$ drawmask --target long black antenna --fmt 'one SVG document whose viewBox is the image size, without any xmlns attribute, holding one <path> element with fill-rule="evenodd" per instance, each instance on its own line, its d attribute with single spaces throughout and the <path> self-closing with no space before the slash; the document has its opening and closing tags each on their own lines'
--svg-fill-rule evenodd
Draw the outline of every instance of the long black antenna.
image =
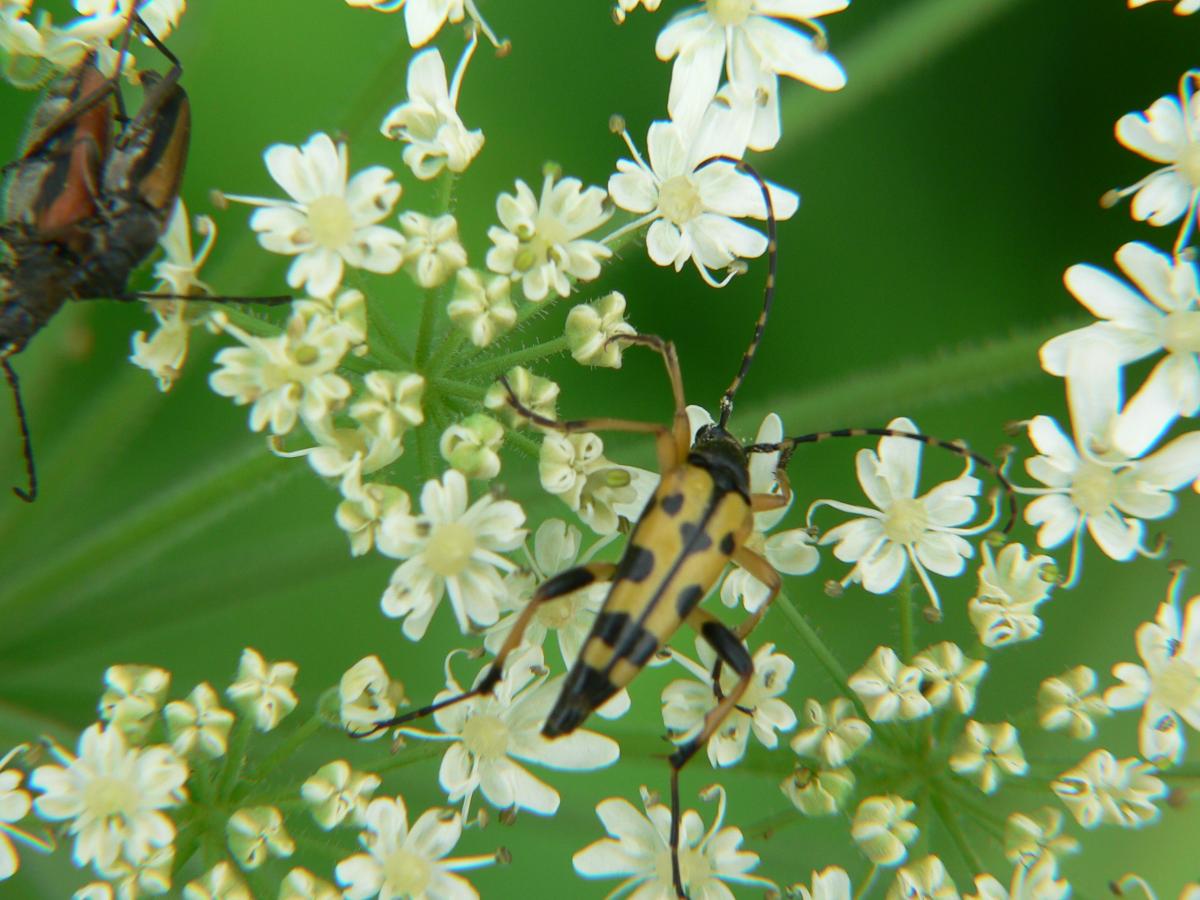
<svg viewBox="0 0 1200 900">
<path fill-rule="evenodd" d="M 3 367 L 8 382 L 13 394 L 18 423 L 23 442 L 23 449 L 29 487 L 27 491 L 17 487 L 12 488 L 14 494 L 22 500 L 28 503 L 33 503 L 36 499 L 38 491 L 37 479 L 30 433 L 20 391 L 18 378 L 7 358 L 0 358 L 0 363 Z"/>
<path fill-rule="evenodd" d="M 764 178 L 746 161 L 729 156 L 722 155 L 709 158 L 695 167 L 698 171 L 716 162 L 732 163 L 738 170 L 752 177 L 760 188 L 766 209 L 768 236 L 767 252 L 768 256 L 768 272 L 765 284 L 763 306 L 755 325 L 754 333 L 750 343 L 743 355 L 739 369 L 733 380 L 722 396 L 720 403 L 719 427 L 724 430 L 732 413 L 734 398 L 750 368 L 764 333 L 769 313 L 774 299 L 777 267 L 777 222 L 769 188 Z"/>
</svg>

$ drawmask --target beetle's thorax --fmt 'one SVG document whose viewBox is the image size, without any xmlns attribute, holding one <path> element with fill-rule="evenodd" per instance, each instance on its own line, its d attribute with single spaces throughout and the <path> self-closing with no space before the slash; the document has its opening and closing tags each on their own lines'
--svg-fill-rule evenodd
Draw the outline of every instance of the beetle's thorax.
<svg viewBox="0 0 1200 900">
<path fill-rule="evenodd" d="M 717 487 L 725 491 L 735 491 L 748 498 L 750 492 L 747 456 L 740 442 L 724 428 L 716 424 L 708 424 L 700 428 L 695 437 L 688 458 L 689 464 L 699 466 L 710 472 Z"/>
</svg>

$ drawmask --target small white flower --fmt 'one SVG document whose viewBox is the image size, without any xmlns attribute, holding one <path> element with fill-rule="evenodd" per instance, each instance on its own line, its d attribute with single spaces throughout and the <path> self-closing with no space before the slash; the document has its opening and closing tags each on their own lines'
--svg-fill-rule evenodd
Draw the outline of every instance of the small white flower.
<svg viewBox="0 0 1200 900">
<path fill-rule="evenodd" d="M 98 893 L 78 895 L 73 900 L 116 900 L 135 900 L 146 895 L 160 895 L 168 893 L 171 889 L 175 852 L 172 844 L 153 850 L 143 861 L 132 863 L 124 859 L 118 859 L 114 865 L 100 872 L 108 881 L 87 886 Z"/>
<path fill-rule="evenodd" d="M 824 706 L 815 699 L 806 700 L 801 721 L 803 726 L 791 742 L 791 749 L 799 755 L 813 757 L 829 768 L 837 768 L 842 766 L 856 755 L 859 749 L 871 739 L 871 729 L 867 723 L 856 717 L 853 704 L 846 697 L 837 697 Z"/>
<path fill-rule="evenodd" d="M 649 224 L 645 245 L 652 261 L 661 266 L 672 265 L 678 272 L 690 259 L 706 282 L 716 288 L 730 281 L 715 279 L 710 270 L 728 269 L 736 259 L 757 258 L 767 250 L 768 239 L 764 234 L 736 220 L 748 217 L 767 219 L 767 212 L 758 181 L 724 161 L 696 168 L 714 155 L 740 157 L 741 148 L 724 146 L 711 139 L 728 140 L 723 129 L 705 128 L 693 135 L 677 122 L 658 121 L 650 126 L 647 138 L 649 163 L 640 156 L 627 131 L 622 133 L 633 159 L 619 159 L 616 173 L 609 178 L 608 188 L 615 204 L 640 216 L 606 239 Z M 775 219 L 789 219 L 799 206 L 796 193 L 768 182 Z"/>
<path fill-rule="evenodd" d="M 143 742 L 154 723 L 170 685 L 170 673 L 158 667 L 139 665 L 114 665 L 106 669 L 104 679 L 106 688 L 99 701 L 100 718 L 118 727 L 130 742 L 135 744 Z"/>
<path fill-rule="evenodd" d="M 930 855 L 913 864 L 900 868 L 886 895 L 886 900 L 958 900 L 959 895 L 953 880 L 947 872 L 944 865 L 938 857 Z"/>
<path fill-rule="evenodd" d="M 524 407 L 547 418 L 556 418 L 556 404 L 560 391 L 559 385 L 550 379 L 535 375 L 521 365 L 508 370 L 505 377 L 513 393 Z M 515 411 L 511 405 L 509 391 L 497 380 L 487 390 L 484 400 L 485 408 L 503 417 L 513 429 L 529 425 L 529 421 Z"/>
<path fill-rule="evenodd" d="M 30 844 L 48 852 L 53 848 L 14 825 L 28 814 L 32 806 L 30 794 L 20 787 L 23 772 L 5 767 L 19 753 L 27 748 L 21 744 L 0 758 L 0 882 L 10 878 L 18 871 L 19 861 L 12 839 Z"/>
<path fill-rule="evenodd" d="M 425 379 L 418 373 L 375 370 L 367 373 L 362 382 L 367 392 L 349 407 L 349 415 L 372 433 L 385 437 L 398 439 L 410 428 L 424 423 L 422 402 L 425 386 Z"/>
<path fill-rule="evenodd" d="M 339 684 L 339 715 L 342 726 L 348 733 L 370 737 L 381 736 L 382 732 L 372 733 L 377 722 L 393 718 L 399 706 L 407 702 L 402 683 L 391 678 L 377 656 L 372 655 L 361 659 L 342 675 Z"/>
<path fill-rule="evenodd" d="M 966 724 L 953 755 L 948 760 L 950 768 L 959 775 L 972 776 L 984 794 L 993 794 L 997 790 L 1004 775 L 1021 777 L 1027 773 L 1029 767 L 1018 741 L 1018 731 L 1008 722 L 987 725 L 970 719 Z"/>
<path fill-rule="evenodd" d="M 362 823 L 371 796 L 381 783 L 381 779 L 376 774 L 355 772 L 345 760 L 336 760 L 323 766 L 301 786 L 301 796 L 309 806 L 314 819 L 322 829 L 329 830 L 348 819 L 358 824 Z"/>
<path fill-rule="evenodd" d="M 341 282 L 345 265 L 385 274 L 397 271 L 403 259 L 404 237 L 398 232 L 378 224 L 390 214 L 401 194 L 401 186 L 393 181 L 393 173 L 384 166 L 372 166 L 348 180 L 348 154 L 345 144 L 336 144 L 327 134 L 317 133 L 302 148 L 284 144 L 271 145 L 263 155 L 271 176 L 293 199 L 279 200 L 239 195 L 226 195 L 228 199 L 260 207 L 251 217 L 250 226 L 257 233 L 260 244 L 269 251 L 297 257 L 288 271 L 288 284 L 295 289 L 305 288 L 314 296 L 329 297 Z"/>
<path fill-rule="evenodd" d="M 659 7 L 662 0 L 617 0 L 617 4 L 613 9 L 613 18 L 617 25 L 623 24 L 628 13 L 638 8 L 639 5 L 643 5 L 648 12 L 655 12 Z"/>
<path fill-rule="evenodd" d="M 1186 747 L 1179 718 L 1194 728 L 1200 728 L 1200 597 L 1191 599 L 1181 618 L 1175 594 L 1182 580 L 1177 576 L 1165 602 L 1159 606 L 1154 622 L 1143 623 L 1136 631 L 1136 641 L 1142 664 L 1120 663 L 1113 667 L 1113 674 L 1123 683 L 1106 691 L 1105 702 L 1118 709 L 1143 707 L 1139 732 L 1139 751 L 1144 758 L 1157 765 L 1179 762 Z"/>
<path fill-rule="evenodd" d="M 792 731 L 797 721 L 795 713 L 781 696 L 786 690 L 795 666 L 794 661 L 782 653 L 776 653 L 774 643 L 766 643 L 759 647 L 753 656 L 754 672 L 749 685 L 737 705 L 708 741 L 707 751 L 710 762 L 715 768 L 734 765 L 744 757 L 751 732 L 764 747 L 774 749 L 778 744 L 779 732 Z M 700 681 L 681 680 L 670 683 L 662 692 L 662 714 L 671 740 L 678 745 L 692 739 L 703 726 L 706 715 L 719 704 L 712 685 L 712 672 L 718 657 L 707 642 L 697 640 L 698 663 L 672 651 L 672 657 Z M 740 678 L 727 666 L 722 666 L 720 684 L 723 695 L 728 695 Z"/>
<path fill-rule="evenodd" d="M 442 761 L 438 779 L 451 802 L 462 801 L 463 816 L 467 815 L 476 789 L 497 809 L 522 808 L 541 815 L 553 815 L 561 801 L 557 791 L 528 772 L 519 762 L 532 762 L 559 770 L 584 771 L 610 766 L 619 756 L 619 746 L 612 739 L 582 728 L 552 740 L 541 735 L 543 723 L 559 693 L 564 675 L 548 681 L 540 647 L 527 647 L 509 656 L 503 676 L 491 695 L 473 697 L 435 712 L 432 717 L 441 734 L 406 728 L 400 730 L 407 735 L 452 742 Z M 438 694 L 433 703 L 465 693 L 449 670 L 455 652 L 446 659 L 446 689 Z M 489 666 L 479 671 L 476 684 L 486 675 Z"/>
<path fill-rule="evenodd" d="M 798 766 L 793 774 L 782 781 L 780 787 L 783 792 L 802 814 L 812 817 L 828 816 L 837 813 L 849 799 L 855 788 L 856 781 L 853 771 L 848 768 L 826 769 L 815 769 L 805 766 Z"/>
<path fill-rule="evenodd" d="M 341 487 L 344 499 L 337 507 L 335 518 L 338 527 L 345 531 L 350 540 L 352 557 L 364 555 L 374 547 L 384 520 L 390 515 L 397 516 L 409 515 L 411 508 L 411 500 L 401 488 L 381 483 L 363 483 L 358 468 L 352 468 L 343 478 Z"/>
<path fill-rule="evenodd" d="M 1178 95 L 1160 97 L 1144 112 L 1127 114 L 1117 121 L 1116 135 L 1122 145 L 1154 162 L 1166 164 L 1132 186 L 1111 192 L 1104 199 L 1106 203 L 1114 203 L 1122 197 L 1134 194 L 1130 210 L 1134 218 L 1159 227 L 1184 218 L 1174 247 L 1176 254 L 1186 245 L 1195 224 L 1197 202 L 1200 198 L 1200 109 L 1194 102 L 1194 89 L 1200 74 L 1200 70 L 1190 70 L 1181 77 Z"/>
<path fill-rule="evenodd" d="M 615 368 L 620 368 L 622 359 L 621 341 L 614 339 L 622 335 L 631 335 L 637 332 L 624 318 L 626 303 L 624 295 L 616 290 L 589 304 L 580 304 L 572 308 L 566 319 L 565 336 L 573 358 L 582 365 Z"/>
<path fill-rule="evenodd" d="M 867 665 L 849 678 L 848 685 L 861 699 L 873 721 L 881 722 L 896 719 L 916 719 L 930 714 L 933 708 L 930 702 L 921 692 L 922 671 L 914 666 L 902 664 L 893 649 L 880 645 L 873 654 Z"/>
<path fill-rule="evenodd" d="M 432 40 L 447 22 L 457 24 L 469 16 L 474 24 L 497 49 L 499 55 L 507 51 L 508 44 L 498 40 L 481 16 L 473 0 L 345 0 L 351 7 L 370 8 L 389 13 L 404 9 L 406 30 L 410 44 L 413 48 L 422 46 Z"/>
<path fill-rule="evenodd" d="M 1071 351 L 1066 382 L 1075 442 L 1066 436 L 1052 417 L 1041 415 L 1028 422 L 1029 439 L 1042 455 L 1026 460 L 1027 472 L 1047 487 L 1021 489 L 1038 496 L 1025 509 L 1025 519 L 1038 528 L 1037 542 L 1042 548 L 1053 548 L 1071 539 L 1072 555 L 1066 586 L 1073 585 L 1079 576 L 1082 532 L 1085 527 L 1102 551 L 1112 559 L 1124 561 L 1146 551 L 1142 544 L 1144 520 L 1167 517 L 1176 506 L 1172 492 L 1200 476 L 1200 433 L 1184 434 L 1148 456 L 1149 444 L 1129 450 L 1118 449 L 1112 436 L 1120 430 L 1123 416 L 1119 372 L 1106 362 L 1105 344 L 1090 342 Z"/>
<path fill-rule="evenodd" d="M 350 347 L 344 331 L 325 317 L 307 318 L 293 314 L 284 333 L 274 337 L 254 337 L 228 322 L 223 323 L 222 329 L 237 338 L 245 346 L 224 348 L 214 358 L 220 368 L 209 377 L 210 386 L 218 394 L 231 397 L 239 405 L 252 404 L 249 427 L 256 432 L 268 427 L 274 435 L 289 434 L 300 417 L 307 423 L 317 423 L 350 396 L 350 384 L 334 371 Z"/>
<path fill-rule="evenodd" d="M 366 851 L 338 862 L 335 872 L 347 900 L 367 900 L 374 897 L 387 900 L 410 897 L 432 900 L 475 900 L 479 896 L 470 883 L 454 872 L 479 867 L 497 861 L 497 855 L 457 858 L 445 858 L 462 836 L 463 820 L 459 813 L 448 809 L 436 808 L 425 811 L 410 828 L 406 806 L 402 797 L 376 798 L 367 807 L 359 841 Z"/>
<path fill-rule="evenodd" d="M 475 413 L 449 426 L 443 433 L 439 442 L 439 450 L 444 460 L 468 478 L 478 480 L 491 480 L 499 474 L 501 464 L 498 452 L 504 440 L 504 428 L 500 422 L 483 413 Z"/>
<path fill-rule="evenodd" d="M 842 583 L 861 582 L 870 593 L 885 594 L 894 589 L 911 561 L 934 607 L 940 609 L 940 602 L 927 570 L 949 577 L 960 575 L 974 550 L 964 537 L 983 532 L 993 525 L 996 513 L 975 527 L 960 527 L 975 515 L 975 498 L 980 492 L 981 482 L 970 474 L 974 464 L 969 458 L 960 477 L 938 485 L 920 497 L 916 497 L 922 444 L 912 439 L 886 436 L 879 441 L 878 452 L 863 448 L 856 456 L 857 477 L 864 492 L 878 510 L 831 500 L 818 500 L 809 508 L 809 524 L 816 509 L 825 506 L 863 516 L 833 527 L 821 537 L 820 544 L 835 543 L 834 554 L 840 560 L 855 564 Z M 916 434 L 916 426 L 906 418 L 896 418 L 887 425 L 889 429 Z"/>
<path fill-rule="evenodd" d="M 30 784 L 43 793 L 34 801 L 38 816 L 51 821 L 72 820 L 67 831 L 75 837 L 73 858 L 79 868 L 93 862 L 101 871 L 111 867 L 121 855 L 134 864 L 147 858 L 153 850 L 171 845 L 176 832 L 174 823 L 163 810 L 183 803 L 188 798 L 184 788 L 189 768 L 167 747 L 130 748 L 119 728 L 96 723 L 84 731 L 80 738 L 77 757 L 56 746 L 52 751 L 63 765 L 40 765 L 31 775 Z"/>
<path fill-rule="evenodd" d="M 1009 815 L 1005 825 L 1005 852 L 1008 860 L 1029 866 L 1043 857 L 1056 859 L 1060 856 L 1080 852 L 1079 840 L 1062 833 L 1063 814 L 1060 810 L 1050 807 L 1043 807 L 1036 812 L 1029 814 L 1018 812 Z"/>
<path fill-rule="evenodd" d="M 812 891 L 802 884 L 793 885 L 789 888 L 790 892 L 801 900 L 852 900 L 853 894 L 849 878 L 845 870 L 836 866 L 830 866 L 820 872 L 813 871 L 812 876 Z"/>
<path fill-rule="evenodd" d="M 486 256 L 488 269 L 521 282 L 524 296 L 534 302 L 544 300 L 552 290 L 563 298 L 571 292 L 570 278 L 586 281 L 595 280 L 601 273 L 600 262 L 611 257 L 611 251 L 600 242 L 584 238 L 603 224 L 611 215 L 605 190 L 596 186 L 584 188 L 579 179 L 570 177 L 556 181 L 554 173 L 546 173 L 539 200 L 522 180 L 516 180 L 516 195 L 502 193 L 497 200 L 497 212 L 502 225 L 489 228 L 488 235 L 494 245 Z"/>
<path fill-rule="evenodd" d="M 329 325 L 342 331 L 351 351 L 356 355 L 364 355 L 367 351 L 367 305 L 365 296 L 357 289 L 341 290 L 336 296 L 297 299 L 292 304 L 292 312 L 308 321 L 316 317 L 324 317 Z"/>
<path fill-rule="evenodd" d="M 447 306 L 448 317 L 467 333 L 472 343 L 478 347 L 485 347 L 516 324 L 517 312 L 510 298 L 511 281 L 507 278 L 497 275 L 488 276 L 486 282 L 483 275 L 475 269 L 461 268 L 457 271 L 453 298 Z"/>
<path fill-rule="evenodd" d="M 186 701 L 174 701 L 167 703 L 163 711 L 168 735 L 175 753 L 182 758 L 196 754 L 210 758 L 216 758 L 226 753 L 228 736 L 234 721 L 234 714 L 220 707 L 217 692 L 206 682 L 201 682 L 192 691 Z"/>
<path fill-rule="evenodd" d="M 674 18 L 660 34 L 655 45 L 659 60 L 675 59 L 667 108 L 674 119 L 691 118 L 707 107 L 716 94 L 723 73 L 740 92 L 751 95 L 761 88 L 774 99 L 778 96 L 777 75 L 789 76 L 823 90 L 838 90 L 846 84 L 845 74 L 837 61 L 825 51 L 824 29 L 813 19 L 845 9 L 850 0 L 808 0 L 798 3 L 782 3 L 777 0 L 708 0 L 705 4 L 685 9 Z M 763 116 L 774 123 L 772 131 L 778 140 L 778 102 L 776 98 Z M 754 149 L 769 149 L 775 142 L 757 144 Z M 802 31 L 806 28 L 813 34 L 811 38 Z"/>
<path fill-rule="evenodd" d="M 1145 243 L 1125 243 L 1115 254 L 1118 265 L 1134 287 L 1092 265 L 1075 265 L 1067 270 L 1064 281 L 1075 298 L 1103 321 L 1057 336 L 1042 346 L 1040 353 L 1043 367 L 1052 374 L 1065 376 L 1071 352 L 1083 343 L 1102 341 L 1109 355 L 1109 365 L 1122 366 L 1165 350 L 1165 354 L 1138 391 L 1128 400 L 1112 437 L 1118 446 L 1136 455 L 1137 449 L 1150 446 L 1180 416 L 1194 416 L 1200 408 L 1200 287 L 1195 263 L 1163 254 Z"/>
<path fill-rule="evenodd" d="M 1065 879 L 1058 878 L 1057 863 L 1053 858 L 1047 858 L 1030 865 L 1020 861 L 1014 868 L 1010 884 L 1007 888 L 992 875 L 978 875 L 975 879 L 978 895 L 965 894 L 963 900 L 1065 900 L 1071 895 L 1071 887 Z"/>
<path fill-rule="evenodd" d="M 343 496 L 349 490 L 354 490 L 355 479 L 361 488 L 361 475 L 375 472 L 393 463 L 404 452 L 400 436 L 384 435 L 362 426 L 355 428 L 336 427 L 331 414 L 323 418 L 306 423 L 311 434 L 319 442 L 314 446 L 289 451 L 282 449 L 283 441 L 277 435 L 269 440 L 270 449 L 278 456 L 287 458 L 306 457 L 314 472 L 323 477 L 341 479 Z"/>
<path fill-rule="evenodd" d="M 402 158 L 419 180 L 432 180 L 445 169 L 455 173 L 462 173 L 483 147 L 484 137 L 481 130 L 468 131 L 456 109 L 466 67 L 477 45 L 477 36 L 473 33 L 448 86 L 445 66 L 439 50 L 433 48 L 414 55 L 409 64 L 407 80 L 407 102 L 394 108 L 383 121 L 381 131 L 386 137 L 406 143 Z"/>
<path fill-rule="evenodd" d="M 34 25 L 23 20 L 29 12 L 31 0 L 3 0 L 0 4 L 0 49 L 13 57 L 26 57 L 38 58 L 44 55 L 45 49 L 44 38 Z M 21 83 L 17 86 L 25 86 Z"/>
<path fill-rule="evenodd" d="M 291 870 L 282 882 L 278 900 L 340 900 L 343 896 L 341 891 L 328 882 L 316 876 L 306 869 L 297 867 Z"/>
<path fill-rule="evenodd" d="M 1054 566 L 1052 558 L 1045 555 L 1029 556 L 1025 547 L 1018 543 L 1007 544 L 996 557 L 986 540 L 982 545 L 982 562 L 978 572 L 979 584 L 976 594 L 968 603 L 968 613 L 983 645 L 992 649 L 1040 636 L 1042 623 L 1037 614 L 1037 607 L 1047 600 L 1053 584 Z"/>
<path fill-rule="evenodd" d="M 621 518 L 635 522 L 658 483 L 657 475 L 646 470 L 614 463 L 603 456 L 603 439 L 592 433 L 563 434 L 551 431 L 544 436 L 539 457 L 539 473 L 543 490 L 560 497 L 597 534 L 606 535 L 616 532 Z"/>
<path fill-rule="evenodd" d="M 404 256 L 406 267 L 418 285 L 427 289 L 441 286 L 467 264 L 467 253 L 458 239 L 457 223 L 453 215 L 446 214 L 433 218 L 413 211 L 405 211 L 400 217 L 401 227 L 407 239 L 404 250 Z"/>
<path fill-rule="evenodd" d="M 248 870 L 258 868 L 271 857 L 290 857 L 295 849 L 295 842 L 287 832 L 281 812 L 274 806 L 260 806 L 240 809 L 233 813 L 227 821 L 226 832 L 228 846 L 231 854 L 241 868 Z"/>
<path fill-rule="evenodd" d="M 951 642 L 942 642 L 918 653 L 912 663 L 922 672 L 923 678 L 921 690 L 933 707 L 938 708 L 950 704 L 960 714 L 967 714 L 974 708 L 976 688 L 988 669 L 986 662 L 967 658 L 957 645 Z"/>
<path fill-rule="evenodd" d="M 226 690 L 226 695 L 243 714 L 252 717 L 258 730 L 266 732 L 275 728 L 282 719 L 294 709 L 298 701 L 291 687 L 299 669 L 293 662 L 277 662 L 268 664 L 258 652 L 251 648 L 245 648 L 240 659 L 236 679 Z"/>
<path fill-rule="evenodd" d="M 513 571 L 518 566 L 500 554 L 518 548 L 523 542 L 525 513 L 517 503 L 485 495 L 469 506 L 466 478 L 454 469 L 446 471 L 441 480 L 429 480 L 422 489 L 420 516 L 396 509 L 384 519 L 377 541 L 381 553 L 404 561 L 395 571 L 380 603 L 386 616 L 404 619 L 403 632 L 411 640 L 420 640 L 443 596 L 448 594 L 460 630 L 465 634 L 474 626 L 492 626 L 499 618 L 498 600 L 505 593 L 501 573 Z"/>
<path fill-rule="evenodd" d="M 1200 0 L 1179 0 L 1174 10 L 1175 15 L 1189 15 L 1200 9 Z M 1155 0 L 1128 0 L 1128 4 L 1130 8 L 1136 8 L 1151 2 L 1155 2 Z"/>
<path fill-rule="evenodd" d="M 908 819 L 916 808 L 915 803 L 895 795 L 868 797 L 858 805 L 851 828 L 851 835 L 862 851 L 873 864 L 883 866 L 897 866 L 907 858 L 907 845 L 915 841 L 920 829 Z"/>
<path fill-rule="evenodd" d="M 183 891 L 183 900 L 255 900 L 253 895 L 239 876 L 233 864 L 224 860 L 215 865 L 200 878 L 186 884 Z"/>
<path fill-rule="evenodd" d="M 1045 679 L 1040 686 L 1038 694 L 1038 717 L 1040 726 L 1047 731 L 1065 730 L 1069 736 L 1077 740 L 1090 740 L 1094 736 L 1096 727 L 1093 719 L 1111 715 L 1111 711 L 1104 698 L 1094 693 L 1096 686 L 1096 672 L 1085 666 L 1076 666 L 1059 676 Z"/>
<path fill-rule="evenodd" d="M 622 798 L 614 797 L 601 801 L 596 808 L 597 815 L 609 836 L 592 843 L 575 854 L 572 860 L 576 871 L 585 878 L 622 878 L 618 891 L 637 887 L 631 896 L 644 900 L 668 900 L 677 896 L 673 885 L 670 845 L 671 813 L 666 806 L 652 800 L 644 786 L 641 790 L 644 813 Z M 681 882 L 687 896 L 696 898 L 729 898 L 733 896 L 726 882 L 758 888 L 773 887 L 772 882 L 748 873 L 760 862 L 758 855 L 742 848 L 742 832 L 737 827 L 723 827 L 726 803 L 725 790 L 716 784 L 701 794 L 702 799 L 718 801 L 712 826 L 705 832 L 703 821 L 695 810 L 689 809 L 681 814 L 678 851 Z"/>
<path fill-rule="evenodd" d="M 1153 803 L 1167 794 L 1165 782 L 1153 776 L 1154 766 L 1134 757 L 1119 760 L 1106 749 L 1092 751 L 1077 767 L 1061 774 L 1051 787 L 1082 827 L 1092 829 L 1101 824 L 1113 824 L 1134 829 L 1153 822 L 1160 813 Z"/>
<path fill-rule="evenodd" d="M 208 216 L 197 216 L 196 230 L 206 238 L 199 251 L 193 254 L 187 209 L 179 198 L 167 228 L 159 242 L 165 253 L 165 258 L 155 264 L 154 272 L 157 282 L 150 292 L 178 295 L 171 299 L 147 301 L 158 323 L 156 331 L 148 337 L 145 331 L 136 332 L 132 338 L 131 362 L 155 375 L 160 390 L 168 391 L 180 375 L 188 350 L 191 328 L 198 321 L 208 317 L 205 311 L 198 312 L 183 298 L 194 294 L 212 294 L 211 288 L 197 276 L 210 253 L 216 236 L 216 225 Z"/>
</svg>

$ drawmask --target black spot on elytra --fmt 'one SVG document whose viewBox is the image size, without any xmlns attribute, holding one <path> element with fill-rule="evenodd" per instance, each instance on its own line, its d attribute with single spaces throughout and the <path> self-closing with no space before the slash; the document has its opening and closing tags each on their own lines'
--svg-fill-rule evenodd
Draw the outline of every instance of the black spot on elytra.
<svg viewBox="0 0 1200 900">
<path fill-rule="evenodd" d="M 630 619 L 627 613 L 601 612 L 597 617 L 593 626 L 593 635 L 610 647 L 615 646 L 621 635 L 627 627 Z"/>
<path fill-rule="evenodd" d="M 673 516 L 677 514 L 682 509 L 684 501 L 683 495 L 679 493 L 674 493 L 663 498 L 661 502 L 661 507 L 668 515 Z"/>
<path fill-rule="evenodd" d="M 726 556 L 731 556 L 736 548 L 736 538 L 734 532 L 729 532 L 721 540 L 719 547 L 722 554 Z"/>
<path fill-rule="evenodd" d="M 624 654 L 625 658 L 639 668 L 645 665 L 658 648 L 658 641 L 649 630 L 641 628 L 629 647 L 628 652 Z"/>
<path fill-rule="evenodd" d="M 712 546 L 712 538 L 699 526 L 691 522 L 680 523 L 680 532 L 683 542 L 684 552 L 688 554 L 706 551 Z"/>
<path fill-rule="evenodd" d="M 634 583 L 639 583 L 648 578 L 654 568 L 655 560 L 653 551 L 645 547 L 631 544 L 627 549 L 618 567 L 615 578 L 617 580 L 627 580 Z"/>
<path fill-rule="evenodd" d="M 680 619 L 684 619 L 696 606 L 703 598 L 705 591 L 703 587 L 694 584 L 681 588 L 676 597 L 676 611 Z"/>
</svg>

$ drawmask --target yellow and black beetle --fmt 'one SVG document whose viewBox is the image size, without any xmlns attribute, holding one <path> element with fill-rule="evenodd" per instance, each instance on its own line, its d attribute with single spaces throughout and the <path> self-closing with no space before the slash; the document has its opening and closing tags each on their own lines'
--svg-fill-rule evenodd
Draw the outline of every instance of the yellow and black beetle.
<svg viewBox="0 0 1200 900">
<path fill-rule="evenodd" d="M 777 248 L 775 217 L 767 184 L 749 164 L 729 157 L 715 157 L 700 164 L 729 163 L 754 178 L 762 191 L 768 224 L 768 270 L 763 307 L 735 378 L 721 398 L 719 419 L 690 436 L 681 372 L 674 344 L 652 335 L 618 335 L 611 339 L 650 347 L 663 357 L 676 405 L 671 425 L 611 418 L 556 421 L 523 406 L 503 377 L 512 409 L 539 427 L 564 433 L 618 431 L 653 434 L 662 479 L 633 528 L 619 562 L 593 562 L 553 575 L 537 588 L 484 677 L 473 690 L 376 724 L 371 733 L 401 725 L 473 696 L 490 694 L 501 679 L 506 657 L 520 645 L 526 626 L 541 605 L 602 581 L 610 584 L 608 595 L 543 727 L 542 734 L 550 739 L 570 733 L 633 678 L 686 622 L 712 647 L 718 660 L 712 675 L 717 705 L 707 714 L 699 731 L 668 756 L 671 769 L 671 832 L 672 876 L 677 895 L 685 897 L 679 864 L 680 802 L 678 772 L 713 735 L 736 706 L 753 678 L 754 665 L 744 643 L 782 587 L 782 577 L 765 558 L 747 546 L 755 513 L 787 506 L 791 493 L 785 470 L 797 445 L 839 437 L 883 436 L 907 438 L 965 455 L 995 473 L 1010 499 L 1010 522 L 1014 502 L 1011 486 L 996 464 L 954 443 L 924 435 L 883 428 L 854 428 L 800 435 L 777 442 L 743 445 L 727 429 L 736 394 L 749 369 L 764 332 L 775 293 Z M 698 606 L 732 560 L 769 588 L 769 595 L 758 610 L 733 629 Z M 751 493 L 748 461 L 753 453 L 780 453 L 776 474 L 781 493 Z M 720 668 L 727 664 L 739 678 L 728 693 L 719 689 Z"/>
</svg>

